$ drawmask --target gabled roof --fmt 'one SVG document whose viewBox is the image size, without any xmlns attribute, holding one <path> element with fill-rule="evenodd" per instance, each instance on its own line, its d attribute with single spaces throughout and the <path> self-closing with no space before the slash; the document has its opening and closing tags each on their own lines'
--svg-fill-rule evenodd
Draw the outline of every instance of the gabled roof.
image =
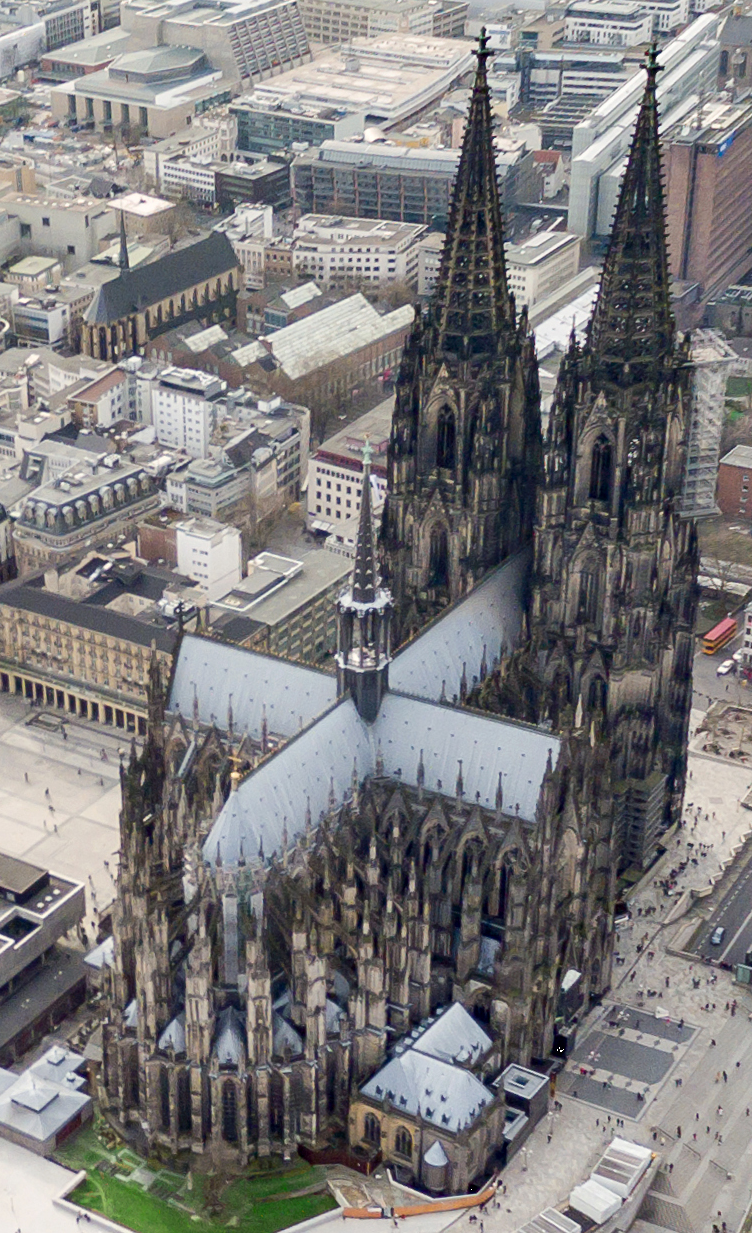
<svg viewBox="0 0 752 1233">
<path fill-rule="evenodd" d="M 179 711 L 187 720 L 193 715 L 194 697 L 198 700 L 199 719 L 203 724 L 215 723 L 222 728 L 226 726 L 230 704 L 233 711 L 235 729 L 255 737 L 261 734 L 264 706 L 270 731 L 289 738 L 331 706 L 336 699 L 336 678 L 324 672 L 195 635 L 185 635 L 181 643 L 170 692 L 169 711 Z"/>
<path fill-rule="evenodd" d="M 84 315 L 84 320 L 91 325 L 105 325 L 112 324 L 131 314 L 142 310 L 170 296 L 179 295 L 197 284 L 232 270 L 237 267 L 237 259 L 231 244 L 224 233 L 211 232 L 209 236 L 187 247 L 175 250 L 156 260 L 132 270 L 123 271 L 118 277 L 102 284 Z"/>
<path fill-rule="evenodd" d="M 555 767 L 562 742 L 553 734 L 484 713 L 440 705 L 390 692 L 383 699 L 375 722 L 366 724 L 349 697 L 340 702 L 252 772 L 231 794 L 217 817 L 203 848 L 204 859 L 213 864 L 250 863 L 281 849 L 285 829 L 291 843 L 302 833 L 308 809 L 314 825 L 333 805 L 342 803 L 350 793 L 354 766 L 359 779 L 375 774 L 378 760 L 382 761 L 385 775 L 415 787 L 422 749 L 425 789 L 453 796 L 461 756 L 465 798 L 494 809 L 498 782 L 501 775 L 504 812 L 533 823 L 549 756 Z"/>
<path fill-rule="evenodd" d="M 391 1060 L 360 1089 L 362 1095 L 378 1102 L 386 1100 L 398 1114 L 401 1110 L 408 1116 L 419 1117 L 450 1134 L 457 1134 L 480 1117 L 484 1108 L 494 1100 L 494 1095 L 471 1072 L 410 1049 Z"/>
<path fill-rule="evenodd" d="M 530 552 L 524 551 L 499 566 L 471 592 L 439 617 L 396 654 L 389 672 L 390 688 L 437 701 L 444 683 L 446 699 L 451 702 L 454 695 L 459 695 L 462 672 L 465 663 L 468 688 L 472 685 L 473 677 L 479 677 L 484 654 L 489 672 L 503 644 L 508 652 L 517 644 L 522 624 L 524 589 L 530 566 Z"/>
</svg>

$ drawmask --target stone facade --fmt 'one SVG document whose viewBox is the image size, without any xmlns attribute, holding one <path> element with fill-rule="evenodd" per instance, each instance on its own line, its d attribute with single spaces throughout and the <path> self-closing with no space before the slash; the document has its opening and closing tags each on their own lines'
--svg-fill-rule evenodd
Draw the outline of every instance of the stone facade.
<svg viewBox="0 0 752 1233">
<path fill-rule="evenodd" d="M 689 364 L 670 317 L 656 120 L 654 55 L 587 346 L 571 343 L 542 446 L 533 342 L 507 291 L 492 148 L 483 38 L 437 302 L 408 342 L 402 367 L 389 458 L 390 489 L 379 577 L 370 501 L 368 446 L 353 578 L 338 600 L 337 697 L 301 666 L 194 645 L 181 652 L 174 678 L 194 690 L 193 725 L 176 712 L 167 724 L 158 663 L 151 667 L 146 748 L 123 769 L 120 867 L 103 1048 L 103 1099 L 116 1117 L 141 1127 L 152 1146 L 204 1155 L 212 1168 L 241 1169 L 250 1158 L 335 1143 L 370 1159 L 379 1151 L 428 1189 L 464 1188 L 496 1163 L 505 1132 L 503 1069 L 510 1063 L 546 1067 L 568 1009 L 561 980 L 574 969 L 585 1006 L 610 987 L 616 874 L 674 816 L 683 789 L 696 557 L 694 525 L 677 515 Z M 395 1086 L 378 1092 L 377 1073 L 399 1071 L 419 1048 L 415 1029 L 455 1002 L 491 1041 L 467 1086 L 489 1091 L 452 1130 L 429 1131 L 431 1090 L 410 1115 Z M 511 594 L 523 560 L 492 568 L 533 537 L 533 567 L 523 595 Z M 448 706 L 442 681 L 462 667 L 458 704 Z M 394 645 L 428 620 L 428 626 L 395 654 Z M 230 689 L 245 731 L 236 733 Z"/>
</svg>

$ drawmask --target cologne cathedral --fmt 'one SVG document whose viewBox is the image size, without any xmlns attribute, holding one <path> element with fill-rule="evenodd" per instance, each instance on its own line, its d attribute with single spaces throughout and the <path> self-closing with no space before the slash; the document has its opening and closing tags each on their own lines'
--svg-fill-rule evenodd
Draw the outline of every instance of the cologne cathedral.
<svg viewBox="0 0 752 1233">
<path fill-rule="evenodd" d="M 336 674 L 185 634 L 166 688 L 152 669 L 146 746 L 123 767 L 120 863 L 112 963 L 108 973 L 101 1096 L 111 1115 L 145 1135 L 151 1150 L 204 1157 L 209 1168 L 242 1169 L 249 1159 L 336 1148 L 364 1161 L 387 1159 L 401 1177 L 434 1192 L 462 1190 L 518 1147 L 533 1115 L 514 1090 L 533 1092 L 571 1029 L 574 1014 L 609 989 L 616 873 L 650 863 L 661 833 L 677 814 L 684 786 L 697 560 L 695 528 L 678 511 L 692 370 L 687 345 L 677 341 L 671 315 L 656 104 L 657 56 L 651 57 L 595 311 L 583 343 L 570 339 L 544 436 L 533 338 L 507 287 L 483 35 L 440 273 L 433 305 L 417 319 L 400 370 L 388 457 L 388 496 L 379 537 L 372 522 L 367 450 L 354 573 L 338 604 Z"/>
</svg>

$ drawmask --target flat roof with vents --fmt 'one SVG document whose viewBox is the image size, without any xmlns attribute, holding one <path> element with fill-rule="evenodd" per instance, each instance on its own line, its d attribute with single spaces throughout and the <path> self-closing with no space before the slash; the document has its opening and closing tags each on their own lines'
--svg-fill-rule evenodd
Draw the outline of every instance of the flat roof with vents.
<svg viewBox="0 0 752 1233">
<path fill-rule="evenodd" d="M 0 893 L 14 902 L 23 902 L 41 889 L 48 882 L 49 875 L 47 870 L 17 858 L 0 853 Z"/>
</svg>

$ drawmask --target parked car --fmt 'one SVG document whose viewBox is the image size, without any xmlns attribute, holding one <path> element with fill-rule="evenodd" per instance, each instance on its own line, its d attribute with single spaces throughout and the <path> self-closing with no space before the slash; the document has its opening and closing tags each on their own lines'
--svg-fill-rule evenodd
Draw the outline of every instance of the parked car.
<svg viewBox="0 0 752 1233">
<path fill-rule="evenodd" d="M 716 928 L 711 937 L 711 944 L 718 947 L 722 942 L 725 935 L 725 928 L 720 926 Z"/>
<path fill-rule="evenodd" d="M 717 676 L 721 677 L 729 674 L 735 671 L 737 666 L 733 659 L 729 659 L 722 662 L 717 669 Z"/>
<path fill-rule="evenodd" d="M 743 650 L 739 649 L 733 653 L 732 658 L 737 665 L 741 664 L 743 662 L 744 654 Z"/>
</svg>

